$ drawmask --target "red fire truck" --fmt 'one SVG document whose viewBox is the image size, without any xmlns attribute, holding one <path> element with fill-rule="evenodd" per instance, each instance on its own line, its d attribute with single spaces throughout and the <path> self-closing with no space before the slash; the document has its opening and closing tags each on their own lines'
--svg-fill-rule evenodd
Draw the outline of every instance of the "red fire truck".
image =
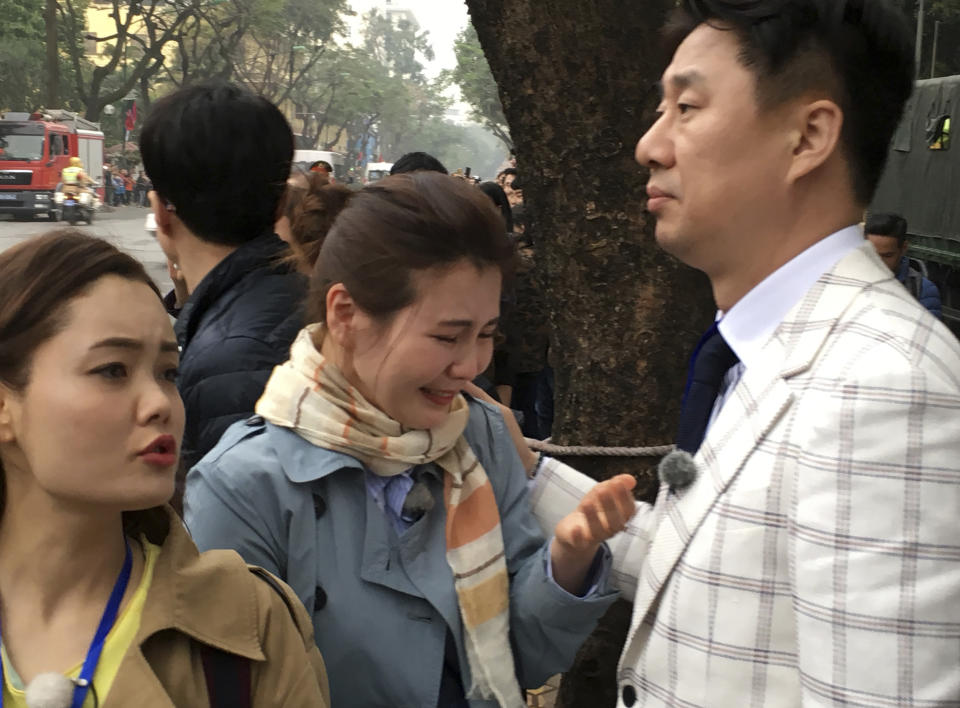
<svg viewBox="0 0 960 708">
<path fill-rule="evenodd" d="M 98 123 L 88 121 L 74 113 L 63 110 L 44 110 L 33 114 L 8 112 L 0 116 L 0 212 L 28 219 L 43 214 L 53 221 L 59 219 L 59 212 L 54 200 L 54 191 L 60 179 L 62 169 L 67 166 L 71 157 L 80 157 L 85 173 L 95 182 L 98 196 L 103 199 L 102 175 L 104 136 Z"/>
</svg>

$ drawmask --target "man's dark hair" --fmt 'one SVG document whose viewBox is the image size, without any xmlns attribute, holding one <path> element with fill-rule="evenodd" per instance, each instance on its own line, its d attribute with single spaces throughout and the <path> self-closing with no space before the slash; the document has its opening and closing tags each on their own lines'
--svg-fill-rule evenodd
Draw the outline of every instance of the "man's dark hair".
<svg viewBox="0 0 960 708">
<path fill-rule="evenodd" d="M 516 177 L 518 174 L 517 169 L 512 167 L 508 167 L 501 171 L 498 175 L 498 177 L 512 175 Z"/>
<path fill-rule="evenodd" d="M 876 214 L 870 214 L 866 222 L 864 230 L 867 235 L 872 234 L 880 236 L 884 236 L 895 237 L 901 247 L 906 243 L 907 237 L 907 221 L 901 216 L 894 213 L 878 213 Z"/>
<path fill-rule="evenodd" d="M 428 171 L 439 172 L 445 174 L 449 174 L 449 172 L 441 162 L 431 155 L 424 152 L 411 152 L 403 155 L 395 162 L 390 171 L 391 175 L 407 173 L 418 171 Z"/>
<path fill-rule="evenodd" d="M 272 230 L 290 171 L 294 145 L 293 134 L 283 114 L 269 101 L 231 84 L 215 81 L 187 87 L 155 102 L 141 132 L 140 149 L 144 164 L 158 195 L 172 206 L 180 220 L 200 239 L 229 246 L 239 246 Z"/>
<path fill-rule="evenodd" d="M 855 197 L 861 204 L 869 204 L 883 171 L 890 142 L 914 85 L 914 45 L 904 16 L 886 0 L 684 0 L 666 27 L 668 46 L 672 51 L 701 23 L 736 32 L 741 46 L 740 61 L 756 75 L 758 104 L 764 109 L 775 108 L 810 91 L 825 91 L 838 103 L 844 116 L 840 145 L 848 160 Z"/>
<path fill-rule="evenodd" d="M 488 181 L 478 185 L 479 189 L 486 194 L 500 211 L 504 221 L 506 232 L 511 233 L 514 229 L 514 224 L 511 207 L 503 188 L 495 182 Z"/>
</svg>

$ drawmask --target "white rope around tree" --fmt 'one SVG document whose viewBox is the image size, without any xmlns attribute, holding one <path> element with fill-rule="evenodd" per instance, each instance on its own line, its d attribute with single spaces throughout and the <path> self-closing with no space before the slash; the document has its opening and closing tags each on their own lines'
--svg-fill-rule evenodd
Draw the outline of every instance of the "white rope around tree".
<svg viewBox="0 0 960 708">
<path fill-rule="evenodd" d="M 561 456 L 594 456 L 617 457 L 663 457 L 675 449 L 675 445 L 667 445 L 644 447 L 600 446 L 563 446 L 550 443 L 550 438 L 542 441 L 530 438 L 524 438 L 530 449 L 550 455 Z"/>
</svg>

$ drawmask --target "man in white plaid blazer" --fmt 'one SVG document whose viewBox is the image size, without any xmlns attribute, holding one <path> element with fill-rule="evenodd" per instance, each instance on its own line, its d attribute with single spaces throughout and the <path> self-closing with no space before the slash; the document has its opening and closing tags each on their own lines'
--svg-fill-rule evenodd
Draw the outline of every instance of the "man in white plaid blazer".
<svg viewBox="0 0 960 708">
<path fill-rule="evenodd" d="M 882 0 L 688 0 L 672 23 L 677 48 L 664 75 L 660 118 L 637 145 L 637 160 L 652 169 L 648 190 L 659 245 L 710 276 L 720 313 L 694 360 L 677 443 L 693 455 L 695 480 L 662 485 L 654 507 L 642 504 L 627 530 L 612 541 L 615 579 L 634 602 L 633 619 L 617 672 L 619 706 L 960 706 L 960 344 L 892 276 L 855 225 L 871 197 L 913 77 L 912 50 L 904 21 Z M 592 481 L 554 461 L 544 463 L 530 498 L 546 529 L 572 507 Z M 694 412 L 705 350 L 714 344 L 727 355 L 704 409 Z"/>
</svg>

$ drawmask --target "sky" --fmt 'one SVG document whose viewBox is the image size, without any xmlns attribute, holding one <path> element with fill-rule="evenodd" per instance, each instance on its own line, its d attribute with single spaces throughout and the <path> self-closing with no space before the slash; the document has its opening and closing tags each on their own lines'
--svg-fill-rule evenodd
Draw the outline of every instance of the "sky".
<svg viewBox="0 0 960 708">
<path fill-rule="evenodd" d="M 458 34 L 469 23 L 469 17 L 465 3 L 461 0 L 391 0 L 392 6 L 398 9 L 409 9 L 414 13 L 423 30 L 429 31 L 431 41 L 436 57 L 434 61 L 426 65 L 427 76 L 435 76 L 443 69 L 453 68 L 455 64 L 455 56 L 453 50 L 453 44 Z M 349 4 L 354 11 L 361 15 L 373 8 L 382 8 L 385 0 L 350 0 Z"/>
</svg>

